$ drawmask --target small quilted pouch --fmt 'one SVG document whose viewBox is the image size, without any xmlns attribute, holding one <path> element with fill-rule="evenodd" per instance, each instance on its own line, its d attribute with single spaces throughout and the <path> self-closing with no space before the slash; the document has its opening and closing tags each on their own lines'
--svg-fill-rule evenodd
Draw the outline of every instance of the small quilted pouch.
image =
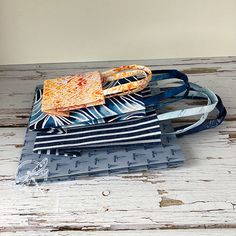
<svg viewBox="0 0 236 236">
<path fill-rule="evenodd" d="M 103 72 L 96 71 L 72 76 L 61 77 L 44 81 L 44 90 L 42 102 L 42 111 L 52 115 L 65 116 L 69 116 L 69 111 L 87 107 L 105 104 L 105 98 L 129 94 L 143 90 L 148 84 L 152 77 L 152 73 L 150 69 L 144 66 L 134 65 L 129 65 L 116 68 Z M 142 77 L 139 80 L 127 82 L 123 84 L 119 83 L 112 84 L 112 82 L 125 78 L 131 77 L 133 76 Z M 110 84 L 110 86 L 103 87 L 104 84 Z"/>
</svg>

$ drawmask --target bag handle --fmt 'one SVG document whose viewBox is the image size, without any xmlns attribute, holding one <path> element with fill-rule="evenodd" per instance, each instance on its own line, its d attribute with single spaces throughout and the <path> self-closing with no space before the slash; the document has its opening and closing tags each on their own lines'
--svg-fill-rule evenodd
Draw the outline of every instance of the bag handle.
<svg viewBox="0 0 236 236">
<path fill-rule="evenodd" d="M 151 82 L 158 81 L 166 80 L 171 79 L 178 79 L 182 81 L 182 83 L 180 83 L 180 86 L 169 89 L 166 90 L 166 91 L 158 93 L 158 94 L 147 98 L 146 97 L 144 101 L 147 107 L 148 106 L 152 106 L 156 108 L 159 108 L 160 105 L 160 101 L 165 99 L 170 98 L 183 92 L 187 92 L 190 86 L 188 81 L 188 77 L 183 73 L 177 70 L 156 70 L 152 71 L 153 74 Z"/>
<path fill-rule="evenodd" d="M 157 81 L 175 78 L 183 81 L 180 86 L 169 89 L 154 96 L 149 98 L 145 100 L 146 105 L 152 106 L 158 108 L 162 107 L 177 101 L 184 98 L 207 98 L 208 102 L 207 106 L 211 105 L 212 100 L 210 99 L 208 94 L 209 90 L 204 93 L 199 91 L 200 86 L 193 84 L 194 83 L 189 84 L 187 75 L 177 70 L 156 70 L 151 72 L 153 73 L 152 81 Z M 217 119 L 208 121 L 206 120 L 210 112 L 205 112 L 198 121 L 191 125 L 188 125 L 176 128 L 174 133 L 177 135 L 187 134 L 192 133 L 216 126 L 223 122 L 224 118 L 226 114 L 226 111 L 221 100 L 219 101 L 220 98 L 216 95 L 218 101 L 215 107 L 220 111 Z M 175 98 L 175 100 L 170 102 L 161 102 L 161 100 L 167 98 Z M 182 92 L 184 94 L 180 96 L 176 96 Z M 214 93 L 211 90 L 211 92 L 214 97 Z"/>
<path fill-rule="evenodd" d="M 104 72 L 101 72 L 102 82 L 104 83 L 114 81 L 125 78 L 133 76 L 138 76 L 143 75 L 144 77 L 143 79 L 124 84 L 105 89 L 103 92 L 106 97 L 125 95 L 132 93 L 138 92 L 144 89 L 148 84 L 152 77 L 152 73 L 150 69 L 147 67 L 139 65 L 129 65 L 127 66 L 123 66 L 115 68 L 112 69 Z"/>
<path fill-rule="evenodd" d="M 204 88 L 198 85 L 193 83 L 189 83 L 190 87 L 193 91 L 190 93 L 192 94 L 187 96 L 197 97 L 202 96 L 200 97 L 205 97 L 209 100 L 208 101 L 207 105 L 191 108 L 184 109 L 160 114 L 157 116 L 159 121 L 165 120 L 169 120 L 186 117 L 197 115 L 202 115 L 200 119 L 195 123 L 191 125 L 178 130 L 173 133 L 178 134 L 184 133 L 204 123 L 208 115 L 216 106 L 218 102 L 218 98 L 210 89 L 206 88 Z"/>
<path fill-rule="evenodd" d="M 200 124 L 190 129 L 183 132 L 178 132 L 179 130 L 183 130 L 189 126 L 190 125 L 179 126 L 181 127 L 176 127 L 175 130 L 177 132 L 177 136 L 181 136 L 196 133 L 205 130 L 217 127 L 218 126 L 223 122 L 227 114 L 226 108 L 225 108 L 221 99 L 217 94 L 218 102 L 215 108 L 218 112 L 218 114 L 216 118 L 207 120 L 206 119 Z M 199 98 L 201 98 L 200 96 Z"/>
</svg>

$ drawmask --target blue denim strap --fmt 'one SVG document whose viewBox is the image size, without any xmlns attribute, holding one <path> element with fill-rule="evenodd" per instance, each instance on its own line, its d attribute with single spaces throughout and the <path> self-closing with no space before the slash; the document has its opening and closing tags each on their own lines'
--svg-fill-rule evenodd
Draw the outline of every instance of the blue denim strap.
<svg viewBox="0 0 236 236">
<path fill-rule="evenodd" d="M 203 123 L 198 126 L 195 127 L 183 133 L 180 133 L 176 135 L 178 136 L 183 136 L 181 135 L 191 134 L 205 130 L 217 127 L 219 125 L 223 122 L 225 118 L 227 113 L 226 108 L 225 108 L 221 99 L 218 95 L 216 95 L 218 99 L 218 104 L 217 102 L 216 109 L 218 110 L 218 114 L 216 118 L 214 119 L 205 120 Z M 184 129 L 189 126 L 187 125 L 183 125 L 185 126 L 176 127 L 175 130 L 176 131 Z"/>
<path fill-rule="evenodd" d="M 145 99 L 144 102 L 146 106 L 151 106 L 157 108 L 161 105 L 160 101 L 165 99 L 170 98 L 183 92 L 184 92 L 188 91 L 189 87 L 188 77 L 183 73 L 177 70 L 173 70 L 175 69 L 171 70 L 154 70 L 152 71 L 153 75 L 152 78 L 152 82 L 154 81 L 158 81 L 170 79 L 178 79 L 182 81 L 182 82 L 180 85 L 180 86 L 172 88 L 153 96 Z"/>
<path fill-rule="evenodd" d="M 183 81 L 181 86 L 168 89 L 154 97 L 148 99 L 147 105 L 153 103 L 152 106 L 158 108 L 165 107 L 176 102 L 185 98 L 190 99 L 188 98 L 195 99 L 204 98 L 208 98 L 208 105 L 210 105 L 210 101 L 207 93 L 200 94 L 202 93 L 195 94 L 201 87 L 192 83 L 192 88 L 188 82 L 188 77 L 183 73 L 176 70 L 154 70 L 153 73 L 153 77 L 152 81 L 157 81 L 175 78 L 181 79 Z M 215 119 L 207 120 L 209 112 L 205 112 L 197 122 L 189 126 L 189 125 L 182 126 L 175 129 L 175 134 L 179 135 L 194 133 L 203 130 L 215 127 L 222 123 L 226 115 L 226 110 L 222 102 L 222 101 L 218 95 L 215 96 L 218 100 L 215 108 L 218 110 L 218 115 Z M 172 98 L 172 100 L 165 102 L 161 100 L 166 98 Z M 185 93 L 181 96 L 175 96 L 181 93 L 181 91 Z M 193 87 L 195 87 L 195 91 L 194 89 Z"/>
<path fill-rule="evenodd" d="M 191 89 L 189 92 L 188 96 L 193 98 L 196 97 L 203 97 L 207 98 L 208 102 L 207 105 L 203 106 L 193 107 L 195 108 L 190 108 L 174 111 L 169 112 L 161 114 L 158 115 L 158 119 L 161 121 L 162 120 L 169 120 L 186 117 L 197 115 L 202 115 L 200 119 L 195 123 L 189 126 L 184 127 L 174 132 L 175 134 L 179 134 L 187 132 L 189 130 L 193 129 L 198 126 L 205 122 L 209 113 L 215 108 L 218 102 L 218 98 L 217 97 L 210 89 L 206 88 L 204 88 L 198 85 L 193 83 L 189 83 Z"/>
</svg>

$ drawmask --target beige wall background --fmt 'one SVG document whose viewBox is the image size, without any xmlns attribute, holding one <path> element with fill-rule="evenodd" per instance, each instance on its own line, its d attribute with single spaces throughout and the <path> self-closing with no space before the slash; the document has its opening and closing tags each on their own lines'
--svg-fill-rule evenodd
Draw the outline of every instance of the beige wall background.
<svg viewBox="0 0 236 236">
<path fill-rule="evenodd" d="M 108 60 L 137 59 L 168 58 L 236 55 L 236 0 L 109 0 L 0 0 L 0 64 L 16 64 L 50 62 L 62 62 Z"/>
</svg>

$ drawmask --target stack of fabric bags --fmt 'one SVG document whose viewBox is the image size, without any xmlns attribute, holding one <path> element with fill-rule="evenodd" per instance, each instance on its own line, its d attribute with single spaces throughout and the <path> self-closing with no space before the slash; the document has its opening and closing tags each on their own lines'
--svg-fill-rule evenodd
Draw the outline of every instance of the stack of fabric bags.
<svg viewBox="0 0 236 236">
<path fill-rule="evenodd" d="M 112 69 L 104 72 L 96 71 L 52 79 L 45 80 L 43 85 L 37 86 L 33 103 L 32 111 L 16 176 L 16 182 L 30 185 L 42 181 L 53 181 L 73 179 L 77 179 L 83 176 L 92 176 L 107 175 L 117 173 L 124 173 L 180 166 L 185 161 L 181 148 L 176 142 L 176 137 L 216 127 L 225 119 L 226 111 L 220 98 L 210 90 L 189 82 L 188 77 L 184 74 L 176 70 L 157 70 L 151 71 L 148 67 L 137 65 L 129 65 Z M 206 99 L 206 104 L 202 106 L 173 109 L 177 103 L 189 100 Z M 199 118 L 195 123 L 173 127 L 170 121 L 182 118 L 195 116 Z M 173 81 L 164 87 L 160 87 L 161 81 Z"/>
</svg>

